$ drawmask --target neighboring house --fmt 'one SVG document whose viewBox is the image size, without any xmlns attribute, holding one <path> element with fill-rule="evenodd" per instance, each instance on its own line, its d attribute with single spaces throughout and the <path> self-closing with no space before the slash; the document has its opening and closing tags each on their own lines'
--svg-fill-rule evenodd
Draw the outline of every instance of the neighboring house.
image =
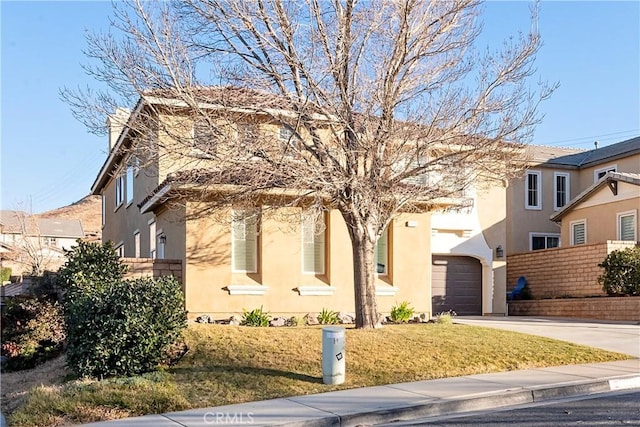
<svg viewBox="0 0 640 427">
<path fill-rule="evenodd" d="M 19 211 L 3 210 L 0 214 L 0 241 L 3 245 L 3 266 L 12 268 L 13 275 L 31 274 L 34 264 L 38 264 L 43 270 L 57 270 L 65 261 L 64 250 L 70 249 L 75 245 L 77 240 L 84 237 L 83 227 L 80 220 L 42 218 Z"/>
<path fill-rule="evenodd" d="M 273 313 L 298 315 L 327 309 L 350 312 L 354 307 L 353 273 L 351 243 L 341 214 L 331 208 L 319 216 L 309 216 L 302 207 L 280 208 L 274 213 L 235 206 L 211 216 L 197 215 L 209 195 L 197 192 L 188 195 L 206 175 L 196 175 L 180 158 L 163 151 L 172 142 L 164 129 L 184 126 L 184 115 L 180 126 L 174 113 L 163 108 L 171 99 L 142 98 L 133 112 L 120 109 L 110 119 L 109 154 L 92 187 L 92 194 L 102 196 L 103 241 L 112 241 L 121 257 L 181 259 L 185 304 L 191 318 L 203 313 L 226 315 L 261 306 Z M 376 290 L 380 312 L 387 313 L 399 302 L 407 301 L 419 312 L 435 313 L 452 309 L 459 314 L 505 313 L 505 260 L 502 249 L 506 244 L 505 189 L 501 184 L 486 190 L 470 189 L 465 196 L 468 208 L 445 212 L 452 205 L 443 204 L 441 213 L 402 214 L 393 220 L 376 247 Z M 153 115 L 160 124 L 141 136 L 134 123 L 146 115 Z M 242 177 L 229 177 L 227 182 L 216 182 L 221 193 L 230 186 L 242 186 Z M 264 195 L 267 206 L 271 197 L 287 197 L 287 188 Z M 197 127 L 192 121 L 185 131 L 197 135 Z M 148 153 L 152 155 L 141 160 L 139 153 Z M 141 151 L 134 141 L 148 148 Z"/>
<path fill-rule="evenodd" d="M 531 158 L 530 165 L 522 179 L 511 180 L 508 195 L 508 254 L 520 253 L 529 251 L 570 245 L 572 240 L 562 234 L 560 226 L 552 220 L 561 218 L 566 214 L 558 215 L 569 205 L 575 206 L 574 201 L 578 198 L 584 198 L 584 192 L 602 187 L 596 184 L 609 172 L 640 173 L 640 136 L 604 147 L 586 151 L 580 151 L 556 148 L 535 146 L 530 147 Z M 613 232 L 597 242 L 618 239 L 617 233 Z M 602 208 L 610 208 L 604 202 Z M 567 220 L 563 219 L 563 230 Z"/>
<path fill-rule="evenodd" d="M 639 236 L 640 222 L 638 212 L 640 208 L 640 173 L 609 172 L 579 195 L 550 219 L 561 224 L 561 246 L 565 247 L 583 244 L 601 243 L 610 240 L 631 241 L 638 242 Z"/>
</svg>

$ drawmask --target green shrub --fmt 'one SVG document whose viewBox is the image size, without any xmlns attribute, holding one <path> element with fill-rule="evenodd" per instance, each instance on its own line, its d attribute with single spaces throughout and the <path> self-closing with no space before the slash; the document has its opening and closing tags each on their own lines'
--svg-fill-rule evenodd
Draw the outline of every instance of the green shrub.
<svg viewBox="0 0 640 427">
<path fill-rule="evenodd" d="M 397 323 L 405 323 L 409 321 L 413 317 L 414 313 L 414 309 L 413 309 L 406 300 L 401 303 L 393 307 L 392 308 L 390 316 L 392 322 Z"/>
<path fill-rule="evenodd" d="M 69 290 L 82 292 L 85 287 L 95 287 L 121 280 L 127 270 L 127 266 L 121 263 L 120 259 L 111 242 L 101 244 L 90 242 L 78 241 L 78 245 L 69 251 L 65 251 L 68 259 L 58 272 L 58 283 L 65 291 Z"/>
<path fill-rule="evenodd" d="M 45 361 L 58 355 L 62 350 L 65 337 L 65 328 L 62 308 L 58 302 L 45 299 L 29 297 L 31 298 L 15 298 L 8 300 L 3 311 L 2 322 L 2 338 L 1 355 L 7 357 L 6 370 L 16 370 L 32 368 Z"/>
<path fill-rule="evenodd" d="M 439 324 L 452 324 L 453 322 L 453 318 L 457 315 L 453 310 L 449 310 L 449 311 L 438 313 L 435 317 L 435 322 Z"/>
<path fill-rule="evenodd" d="M 330 325 L 339 324 L 340 320 L 338 314 L 336 312 L 323 308 L 321 312 L 318 314 L 317 319 L 320 325 Z"/>
<path fill-rule="evenodd" d="M 95 287 L 85 286 L 82 293 L 71 287 L 73 297 L 66 300 L 66 318 L 68 330 L 67 363 L 77 375 L 100 378 L 115 376 L 130 376 L 154 370 L 160 362 L 166 359 L 168 349 L 179 339 L 187 324 L 183 293 L 180 284 L 172 277 L 162 277 L 157 279 L 147 278 L 125 281 L 115 280 L 100 282 Z"/>
<path fill-rule="evenodd" d="M 270 316 L 268 312 L 263 311 L 263 306 L 250 311 L 243 310 L 243 316 L 241 321 L 241 325 L 245 326 L 258 327 L 265 327 L 269 326 Z"/>
<path fill-rule="evenodd" d="M 604 272 L 598 279 L 604 290 L 608 295 L 640 295 L 640 247 L 631 247 L 623 250 L 616 250 L 611 252 L 599 266 L 604 268 Z"/>
<path fill-rule="evenodd" d="M 3 282 L 9 281 L 11 276 L 12 270 L 10 267 L 3 267 L 1 268 L 0 269 L 0 283 L 5 283 Z"/>
</svg>

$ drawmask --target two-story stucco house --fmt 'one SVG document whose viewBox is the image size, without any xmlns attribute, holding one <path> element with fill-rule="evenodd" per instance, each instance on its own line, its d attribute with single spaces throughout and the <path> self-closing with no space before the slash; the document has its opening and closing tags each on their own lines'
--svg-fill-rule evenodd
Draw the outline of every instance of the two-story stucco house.
<svg viewBox="0 0 640 427">
<path fill-rule="evenodd" d="M 112 241 L 121 257 L 182 259 L 183 290 L 190 317 L 206 314 L 226 315 L 260 307 L 277 314 L 303 314 L 327 309 L 349 312 L 354 308 L 353 272 L 351 244 L 344 220 L 339 212 L 329 206 L 321 215 L 307 215 L 304 205 L 277 208 L 276 198 L 289 196 L 295 190 L 284 188 L 264 193 L 261 200 L 264 210 L 234 205 L 206 215 L 199 214 L 208 201 L 242 185 L 242 177 L 229 176 L 202 192 L 200 187 L 206 176 L 168 148 L 173 142 L 171 132 L 180 129 L 197 139 L 198 122 L 174 108 L 173 100 L 157 96 L 142 97 L 132 113 L 121 108 L 110 119 L 110 152 L 92 187 L 93 194 L 102 196 L 103 241 Z M 399 214 L 388 227 L 376 246 L 376 290 L 380 312 L 387 313 L 399 302 L 408 301 L 418 312 L 435 313 L 451 309 L 461 314 L 505 313 L 505 260 L 502 248 L 506 246 L 506 188 L 500 183 L 487 188 L 466 190 L 463 209 L 459 201 L 431 206 L 433 212 Z M 291 138 L 286 131 L 254 117 L 254 125 L 277 138 Z M 158 124 L 140 132 L 135 122 L 150 117 Z M 245 123 L 236 123 L 238 135 L 245 129 Z M 211 100 L 208 104 L 211 108 L 225 108 Z M 199 147 L 205 157 L 207 148 Z"/>
<path fill-rule="evenodd" d="M 84 232 L 81 221 L 76 219 L 48 218 L 41 218 L 21 211 L 4 210 L 0 212 L 0 242 L 3 247 L 3 266 L 12 268 L 12 272 L 16 275 L 23 274 L 31 274 L 35 264 L 42 270 L 56 271 L 66 260 L 64 250 L 68 250 L 76 245 L 77 239 L 84 238 Z"/>
<path fill-rule="evenodd" d="M 522 179 L 512 181 L 508 192 L 509 254 L 588 243 L 599 243 L 609 240 L 638 240 L 637 233 L 638 226 L 637 213 L 640 203 L 637 193 L 636 175 L 640 173 L 640 136 L 628 140 L 587 151 L 579 151 L 547 147 L 531 146 L 531 162 Z M 608 186 L 611 190 L 604 191 Z"/>
</svg>

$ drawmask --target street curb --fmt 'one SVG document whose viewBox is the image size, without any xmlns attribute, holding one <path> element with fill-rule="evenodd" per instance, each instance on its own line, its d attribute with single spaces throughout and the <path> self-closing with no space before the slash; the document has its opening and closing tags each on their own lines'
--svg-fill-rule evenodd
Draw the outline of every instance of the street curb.
<svg viewBox="0 0 640 427">
<path fill-rule="evenodd" d="M 341 416 L 334 414 L 325 418 L 311 420 L 301 423 L 281 424 L 281 426 L 294 427 L 294 426 L 315 427 L 335 426 L 350 427 L 409 421 L 417 419 L 499 408 L 531 403 L 537 403 L 549 400 L 631 389 L 640 388 L 640 376 L 633 375 L 606 380 L 599 380 L 583 382 L 576 384 L 555 385 L 550 387 L 510 390 L 504 392 L 465 398 L 444 399 L 436 401 L 429 401 L 422 404 L 404 406 L 391 409 L 377 410 L 355 414 L 350 414 Z"/>
</svg>

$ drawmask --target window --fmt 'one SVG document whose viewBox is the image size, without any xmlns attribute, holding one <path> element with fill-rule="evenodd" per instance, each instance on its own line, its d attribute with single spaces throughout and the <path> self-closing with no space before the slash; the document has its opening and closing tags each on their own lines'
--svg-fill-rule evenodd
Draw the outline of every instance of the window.
<svg viewBox="0 0 640 427">
<path fill-rule="evenodd" d="M 255 125 L 251 123 L 237 123 L 238 141 L 243 145 L 252 145 L 257 135 L 257 130 Z"/>
<path fill-rule="evenodd" d="M 577 221 L 570 222 L 571 241 L 571 245 L 577 245 L 586 243 L 586 220 L 581 220 Z"/>
<path fill-rule="evenodd" d="M 127 206 L 133 202 L 134 194 L 134 164 L 128 164 L 126 171 L 126 192 Z"/>
<path fill-rule="evenodd" d="M 120 242 L 115 248 L 115 250 L 118 256 L 122 258 L 123 257 L 125 256 L 124 250 L 124 246 L 123 242 Z"/>
<path fill-rule="evenodd" d="M 105 223 L 106 211 L 106 197 L 103 193 L 102 195 L 102 211 L 101 216 L 102 214 L 102 219 L 101 223 L 104 228 Z"/>
<path fill-rule="evenodd" d="M 232 270 L 235 272 L 244 272 L 253 273 L 257 272 L 257 242 L 259 213 L 253 210 L 233 210 L 232 215 Z"/>
<path fill-rule="evenodd" d="M 618 240 L 634 241 L 638 241 L 637 228 L 637 210 L 630 211 L 617 214 L 617 220 Z"/>
<path fill-rule="evenodd" d="M 375 247 L 374 257 L 374 261 L 376 268 L 376 273 L 380 275 L 384 275 L 388 274 L 388 229 L 385 228 L 381 236 L 378 240 Z"/>
<path fill-rule="evenodd" d="M 149 242 L 150 248 L 149 257 L 153 259 L 157 258 L 156 257 L 156 225 L 155 220 L 150 220 L 149 223 Z"/>
<path fill-rule="evenodd" d="M 56 238 L 54 237 L 44 237 L 43 240 L 45 246 L 56 246 Z"/>
<path fill-rule="evenodd" d="M 541 188 L 541 171 L 527 171 L 526 176 L 526 191 L 525 198 L 526 202 L 525 209 L 535 209 L 539 210 L 542 209 L 541 196 L 542 189 Z"/>
<path fill-rule="evenodd" d="M 560 243 L 560 235 L 551 233 L 530 233 L 530 250 L 538 250 L 559 247 Z"/>
<path fill-rule="evenodd" d="M 193 146 L 191 155 L 204 159 L 211 159 L 215 158 L 217 146 L 218 136 L 216 130 L 210 121 L 205 118 L 199 118 L 194 122 L 193 133 Z"/>
<path fill-rule="evenodd" d="M 556 172 L 554 175 L 554 210 L 558 210 L 567 204 L 570 197 L 570 175 L 567 173 L 563 173 Z"/>
<path fill-rule="evenodd" d="M 611 165 L 594 171 L 594 182 L 598 182 L 601 179 L 609 172 L 616 172 L 617 170 L 617 165 Z"/>
<path fill-rule="evenodd" d="M 125 184 L 124 179 L 125 181 L 125 176 L 122 174 L 118 174 L 116 178 L 115 187 L 115 193 L 116 209 L 123 203 L 124 199 Z"/>
<path fill-rule="evenodd" d="M 157 249 L 156 254 L 156 258 L 159 259 L 164 259 L 165 257 L 166 236 L 163 232 L 162 230 L 158 230 L 156 234 Z"/>
<path fill-rule="evenodd" d="M 140 258 L 141 254 L 141 246 L 140 233 L 137 229 L 134 233 L 134 255 L 136 258 Z"/>
<path fill-rule="evenodd" d="M 302 265 L 303 273 L 314 274 L 325 274 L 325 228 L 326 226 L 324 212 L 317 215 L 308 213 L 303 213 L 302 224 Z"/>
</svg>

